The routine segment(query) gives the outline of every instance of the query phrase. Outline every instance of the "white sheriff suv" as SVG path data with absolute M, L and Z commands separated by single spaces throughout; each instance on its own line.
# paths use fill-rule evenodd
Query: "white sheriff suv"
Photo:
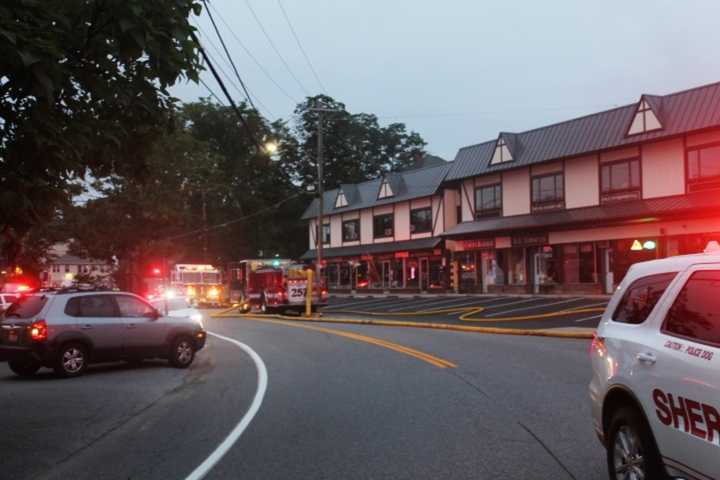
M 711 241 L 703 254 L 680 256 L 640 263 L 632 266 L 612 297 L 602 318 L 591 348 L 593 376 L 589 387 L 594 427 L 606 451 L 610 479 L 651 480 L 672 478 L 705 480 L 720 479 L 720 245 Z

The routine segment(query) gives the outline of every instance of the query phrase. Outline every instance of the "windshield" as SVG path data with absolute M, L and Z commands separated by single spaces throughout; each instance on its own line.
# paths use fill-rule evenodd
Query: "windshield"
M 165 311 L 166 305 L 168 311 L 180 310 L 190 308 L 192 307 L 186 298 L 173 298 L 171 299 L 163 299 L 157 300 L 152 302 L 152 306 L 161 311 Z
M 47 301 L 47 297 L 43 295 L 41 296 L 32 295 L 21 297 L 14 302 L 7 310 L 5 314 L 5 318 L 18 318 L 25 319 L 33 317 L 39 313 Z

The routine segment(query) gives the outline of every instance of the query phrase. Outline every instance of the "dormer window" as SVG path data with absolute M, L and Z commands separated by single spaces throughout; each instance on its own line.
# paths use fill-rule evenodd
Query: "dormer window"
M 643 97 L 640 101 L 634 117 L 629 129 L 626 135 L 634 135 L 661 129 L 663 128 L 656 114 L 647 100 Z
M 510 161 L 514 160 L 513 159 L 509 149 L 505 141 L 502 137 L 499 137 L 497 141 L 494 153 L 490 163 L 492 165 L 498 164 Z
M 340 208 L 348 206 L 348 203 L 344 193 L 341 189 L 336 198 L 335 204 L 335 208 Z
M 389 182 L 388 178 L 383 178 L 379 191 L 378 195 L 378 199 L 382 199 L 387 198 L 394 196 L 394 193 Z

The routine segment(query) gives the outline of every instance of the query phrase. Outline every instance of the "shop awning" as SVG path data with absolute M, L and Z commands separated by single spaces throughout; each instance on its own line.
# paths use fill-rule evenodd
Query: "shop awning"
M 323 249 L 323 258 L 344 257 L 357 256 L 395 252 L 432 249 L 438 246 L 443 239 L 432 236 L 431 238 L 416 239 L 412 240 L 361 245 L 344 247 L 326 248 Z M 303 260 L 311 260 L 316 258 L 316 250 L 312 249 L 305 252 L 300 258 Z
M 698 192 L 685 195 L 633 201 L 552 212 L 491 218 L 461 223 L 441 235 L 445 237 L 459 237 L 477 234 L 501 234 L 519 230 L 557 228 L 561 228 L 585 225 L 604 226 L 632 222 L 651 222 L 671 217 L 701 217 L 711 215 L 720 215 L 720 192 Z

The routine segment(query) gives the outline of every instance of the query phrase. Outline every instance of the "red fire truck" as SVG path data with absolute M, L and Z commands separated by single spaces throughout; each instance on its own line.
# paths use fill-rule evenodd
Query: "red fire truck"
M 229 289 L 232 302 L 240 305 L 243 312 L 255 310 L 265 313 L 292 311 L 303 312 L 306 307 L 306 297 L 308 285 L 307 267 L 287 259 L 252 259 L 240 261 L 229 266 L 228 270 L 230 278 Z M 313 311 L 326 304 L 328 293 L 324 285 L 314 279 L 313 284 L 311 307 Z

